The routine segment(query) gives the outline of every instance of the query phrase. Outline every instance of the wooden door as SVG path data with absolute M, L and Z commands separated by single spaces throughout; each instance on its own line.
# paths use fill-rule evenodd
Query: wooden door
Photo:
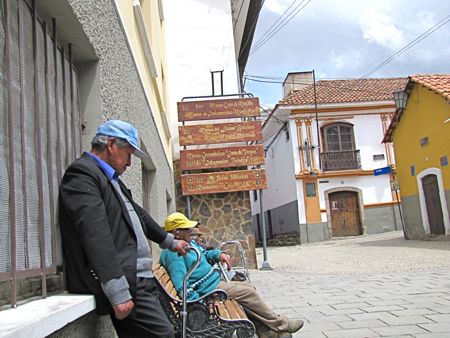
M 361 227 L 359 206 L 357 193 L 348 191 L 342 191 L 329 194 L 330 209 L 332 230 L 332 236 L 334 237 L 362 235 Z
M 445 234 L 443 215 L 441 202 L 439 194 L 439 189 L 436 175 L 431 174 L 422 178 L 422 183 L 424 194 L 430 229 L 431 234 L 437 234 L 435 235 Z

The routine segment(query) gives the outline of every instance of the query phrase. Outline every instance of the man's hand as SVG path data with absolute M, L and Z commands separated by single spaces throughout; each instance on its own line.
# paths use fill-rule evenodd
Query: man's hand
M 227 266 L 228 271 L 230 271 L 232 267 L 231 260 L 230 256 L 226 253 L 224 252 L 222 253 L 221 253 L 219 257 L 219 261 L 223 264 L 226 264 Z
M 125 302 L 114 306 L 113 308 L 115 313 L 115 317 L 120 320 L 121 320 L 127 317 L 131 312 L 134 306 L 134 304 L 132 300 L 129 300 Z
M 189 243 L 183 240 L 178 240 L 175 250 L 178 254 L 182 256 L 186 255 L 187 251 L 186 251 L 185 247 L 189 245 Z

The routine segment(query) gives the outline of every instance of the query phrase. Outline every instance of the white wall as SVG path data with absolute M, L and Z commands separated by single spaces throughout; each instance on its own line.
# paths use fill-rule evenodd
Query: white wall
M 224 70 L 223 75 L 224 94 L 234 94 L 239 92 L 237 67 L 230 0 L 170 0 L 163 2 L 164 6 L 167 48 L 169 99 L 172 115 L 171 119 L 172 123 L 171 129 L 174 140 L 174 159 L 179 158 L 178 126 L 176 102 L 187 96 L 203 96 L 212 94 L 211 79 L 211 71 Z M 216 94 L 220 92 L 219 82 L 216 82 Z
M 284 205 L 297 199 L 295 183 L 294 160 L 292 154 L 292 146 L 291 139 L 293 137 L 289 131 L 289 139 L 287 139 L 285 131 L 282 131 L 270 147 L 266 153 L 265 165 L 267 182 L 267 188 L 263 193 L 263 209 L 266 210 L 275 208 Z M 252 215 L 259 214 L 259 201 L 254 201 L 252 196 Z M 264 146 L 267 147 L 275 136 L 265 141 Z M 281 123 L 278 128 L 282 127 Z M 271 120 L 275 124 L 275 120 Z
M 387 202 L 392 202 L 392 196 L 390 186 L 389 175 L 381 175 L 377 176 L 356 176 L 332 178 L 327 178 L 319 179 L 318 187 L 321 210 L 326 208 L 324 196 L 324 191 L 332 188 L 347 187 L 356 187 L 362 190 L 364 204 L 371 204 Z M 327 183 L 320 183 L 320 181 L 330 181 Z
M 383 128 L 381 119 L 379 115 L 364 115 L 360 116 L 355 116 L 351 121 L 354 125 L 354 133 L 356 149 L 360 150 L 362 170 L 369 170 L 387 166 L 387 157 L 385 149 L 385 145 L 381 143 L 383 136 Z M 381 161 L 374 161 L 372 156 L 376 154 L 385 154 L 385 159 Z

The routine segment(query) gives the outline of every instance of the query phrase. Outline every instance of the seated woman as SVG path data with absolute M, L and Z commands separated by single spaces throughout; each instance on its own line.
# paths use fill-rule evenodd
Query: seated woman
M 228 283 L 221 280 L 220 273 L 212 265 L 220 261 L 227 264 L 230 268 L 230 257 L 225 253 L 216 248 L 210 250 L 203 250 L 200 264 L 197 268 L 191 275 L 188 282 L 187 295 L 187 300 L 194 300 L 216 289 L 222 289 L 228 294 L 229 298 L 235 299 L 244 309 L 250 319 L 255 325 L 258 337 L 269 338 L 287 338 L 292 337 L 292 333 L 298 331 L 303 325 L 303 321 L 299 320 L 290 320 L 284 315 L 278 315 L 265 304 L 251 284 L 244 282 L 233 282 Z M 168 250 L 162 250 L 160 257 L 160 264 L 164 266 L 169 273 L 173 283 L 179 294 L 182 295 L 182 290 L 183 280 L 189 268 L 196 262 L 197 258 L 196 254 L 192 251 L 184 256 L 181 256 Z M 197 243 L 191 240 L 190 229 L 196 226 L 198 222 L 189 220 L 186 216 L 181 213 L 176 212 L 168 216 L 163 224 L 165 230 L 174 234 L 175 238 L 191 242 L 191 245 L 198 247 Z

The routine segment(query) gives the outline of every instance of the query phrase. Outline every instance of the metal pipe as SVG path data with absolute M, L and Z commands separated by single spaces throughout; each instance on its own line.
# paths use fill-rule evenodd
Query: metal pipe
M 316 85 L 315 74 L 315 70 L 313 70 L 313 86 L 314 94 L 315 114 L 316 123 L 317 139 L 318 158 L 319 164 L 319 172 L 321 169 L 321 161 L 320 150 L 321 150 L 320 143 L 321 145 L 320 138 L 319 126 L 318 117 L 318 113 L 317 98 Z
M 265 219 L 263 207 L 263 190 L 259 190 L 259 195 L 260 203 L 259 201 L 260 207 L 260 218 L 261 222 L 260 223 L 262 227 L 262 234 L 263 254 L 263 260 L 261 270 L 272 270 L 272 269 L 267 259 L 267 251 L 266 236 L 265 223 Z
M 40 249 L 41 283 L 43 299 L 47 297 L 46 274 L 46 258 L 45 254 L 46 250 L 45 239 L 44 205 L 43 180 L 43 175 L 42 150 L 41 145 L 42 141 L 41 128 L 41 124 L 40 117 L 41 119 L 40 101 L 41 97 L 40 88 L 40 77 L 39 48 L 37 26 L 36 0 L 33 0 L 32 4 L 33 14 L 33 45 L 35 61 L 35 71 L 34 75 L 35 93 L 35 120 L 36 136 L 37 140 L 36 144 L 37 160 L 37 180 L 39 201 L 38 202 L 39 235 Z
M 187 96 L 182 98 L 181 101 L 183 101 L 187 99 L 201 99 L 205 98 L 218 97 L 214 95 L 207 95 L 205 96 Z M 255 96 L 251 93 L 240 93 L 238 94 L 230 94 L 220 95 L 220 97 L 226 97 L 239 96 L 241 97 L 246 96 L 253 97 Z
M 63 46 L 61 49 L 61 55 L 62 77 L 63 99 L 63 104 L 64 126 L 64 138 L 65 152 L 64 156 L 65 156 L 63 163 L 65 169 L 69 164 L 69 159 L 70 155 L 69 150 L 69 144 L 70 146 L 69 140 L 68 111 L 67 106 L 68 104 L 67 99 L 67 95 L 66 78 L 67 76 L 66 71 L 66 67 L 65 50 Z
M 47 154 L 48 162 L 47 169 L 49 189 L 50 213 L 51 237 L 51 243 L 52 267 L 56 259 L 56 226 L 55 213 L 54 188 L 53 172 L 52 168 L 54 161 L 52 151 L 52 134 L 53 126 L 51 122 L 50 124 L 51 119 L 50 106 L 50 82 L 49 65 L 48 30 L 47 25 L 44 21 L 43 29 L 44 35 L 45 70 L 45 86 L 46 108 L 47 130 Z
M 190 220 L 192 216 L 191 205 L 191 200 L 189 194 L 186 198 L 187 206 L 187 211 L 188 217 Z
M 25 250 L 25 260 L 24 264 L 26 271 L 29 267 L 28 235 L 28 230 L 29 226 L 28 221 L 29 220 L 28 213 L 27 165 L 27 160 L 25 148 L 27 143 L 25 137 L 26 120 L 25 115 L 25 100 L 24 89 L 25 85 L 24 74 L 25 59 L 23 51 L 25 48 L 21 45 L 24 43 L 23 22 L 23 7 L 22 9 L 23 1 L 18 1 L 18 11 L 19 39 L 18 43 L 19 47 L 19 66 L 20 100 L 20 107 L 19 111 L 20 125 L 21 154 L 22 170 L 22 185 L 23 207 L 23 216 L 24 236 L 26 243 L 24 248 Z M 30 140 L 30 142 L 34 142 L 34 140 Z
M 56 143 L 57 148 L 56 151 L 57 174 L 58 182 L 62 179 L 62 171 L 61 144 L 62 143 L 61 138 L 59 108 L 59 98 L 58 75 L 58 57 L 57 36 L 57 32 L 56 19 L 54 18 L 52 19 L 53 29 L 53 41 L 54 45 L 53 48 L 55 75 L 54 73 L 55 83 L 55 109 L 57 138 Z
M 9 203 L 9 207 L 11 230 L 11 272 L 10 276 L 11 284 L 11 307 L 16 308 L 17 295 L 16 297 L 17 286 L 15 272 L 17 268 L 16 252 L 17 246 L 16 239 L 16 192 L 15 167 L 14 138 L 15 131 L 13 118 L 14 114 L 12 105 L 13 97 L 12 71 L 11 66 L 12 62 L 11 57 L 11 47 L 10 43 L 11 39 L 11 31 L 10 27 L 11 23 L 10 2 L 5 0 L 5 48 L 6 68 L 8 88 L 8 101 L 7 105 L 8 113 L 8 145 L 9 169 L 9 192 L 10 196 Z
M 197 259 L 195 263 L 190 267 L 185 276 L 183 280 L 182 306 L 181 316 L 182 318 L 182 337 L 185 338 L 186 336 L 187 313 L 187 287 L 188 281 L 190 276 L 200 263 L 201 259 L 201 255 L 200 251 L 196 248 L 192 246 L 187 246 L 184 248 L 188 251 L 192 250 L 196 253 L 197 257 Z

